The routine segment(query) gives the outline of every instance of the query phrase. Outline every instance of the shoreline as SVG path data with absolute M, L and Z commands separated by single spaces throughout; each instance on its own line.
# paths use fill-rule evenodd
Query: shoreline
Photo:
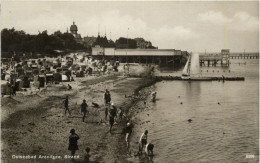
M 33 104 L 29 107 L 23 103 L 12 104 L 12 107 L 19 106 L 16 112 L 12 113 L 2 120 L 2 160 L 7 160 L 11 159 L 10 155 L 19 153 L 23 154 L 60 155 L 60 153 L 69 155 L 70 151 L 67 150 L 69 131 L 73 127 L 81 138 L 79 141 L 79 148 L 80 150 L 75 153 L 80 155 L 80 160 L 81 160 L 86 146 L 91 147 L 91 159 L 95 162 L 107 162 L 104 160 L 114 161 L 127 160 L 126 152 L 125 135 L 121 135 L 121 130 L 125 127 L 124 120 L 113 127 L 113 134 L 111 135 L 107 133 L 109 126 L 108 121 L 104 120 L 103 94 L 104 88 L 108 88 L 111 91 L 112 99 L 118 109 L 121 105 L 129 119 L 133 118 L 133 110 L 131 110 L 134 104 L 141 100 L 140 98 L 125 98 L 125 95 L 135 96 L 145 87 L 147 87 L 155 83 L 154 79 L 148 78 L 129 78 L 123 77 L 118 74 L 105 75 L 100 77 L 93 77 L 93 79 L 85 80 L 77 80 L 74 86 L 73 82 L 72 85 L 73 89 L 78 84 L 78 88 L 70 92 L 68 91 L 55 91 L 56 95 L 52 96 L 50 94 L 52 88 L 48 88 L 49 90 L 43 90 L 39 94 L 38 104 L 36 99 Z M 72 117 L 70 118 L 64 116 L 63 110 L 60 101 L 64 98 L 65 94 L 70 94 L 71 101 Z M 81 116 L 79 112 L 79 106 L 85 96 L 87 100 L 91 114 L 87 116 L 87 123 L 81 122 Z M 96 103 L 101 104 L 100 110 L 97 113 L 94 108 L 90 107 L 92 100 Z M 2 111 L 8 109 L 9 107 L 5 101 Z M 40 99 L 42 94 L 49 94 L 49 96 L 42 99 Z M 43 144 L 49 140 L 51 141 L 49 145 Z M 90 100 L 89 96 L 94 98 Z M 50 148 L 55 145 L 54 149 Z M 51 126 L 48 124 L 54 124 Z

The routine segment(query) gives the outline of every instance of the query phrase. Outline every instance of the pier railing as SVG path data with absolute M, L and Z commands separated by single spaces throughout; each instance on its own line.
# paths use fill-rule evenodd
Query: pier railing
M 247 54 L 243 55 L 245 54 L 241 55 L 243 54 L 237 55 L 238 54 L 234 55 L 231 54 L 227 57 L 230 59 L 259 59 L 259 55 L 255 54 Z M 222 55 L 220 54 L 207 54 L 205 55 L 200 55 L 200 60 L 203 60 L 201 61 L 206 60 L 206 61 L 208 60 L 212 61 L 217 60 L 222 60 Z
M 211 66 L 209 65 L 216 66 L 219 62 L 224 66 L 229 66 L 231 58 L 232 59 L 259 59 L 259 55 L 257 54 L 230 54 L 226 55 L 218 54 L 201 54 L 200 57 L 200 64 L 201 66 L 206 65 Z
M 230 55 L 229 58 L 232 59 L 259 59 L 259 55 Z
M 222 60 L 222 56 L 219 54 L 220 55 L 216 54 L 214 55 L 200 55 L 200 60 L 208 60 L 213 61 L 217 60 L 218 62 L 218 60 Z

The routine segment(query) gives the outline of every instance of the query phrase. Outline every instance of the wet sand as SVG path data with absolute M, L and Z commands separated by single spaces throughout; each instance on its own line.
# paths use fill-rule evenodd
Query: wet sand
M 113 74 L 83 78 L 77 78 L 75 82 L 69 83 L 74 88 L 68 92 L 65 87 L 68 83 L 63 85 L 51 85 L 37 94 L 25 96 L 19 94 L 15 97 L 10 98 L 6 97 L 2 98 L 2 112 L 1 116 L 2 126 L 2 161 L 15 162 L 27 162 L 31 161 L 44 162 L 71 162 L 71 160 L 63 157 L 71 154 L 68 150 L 68 140 L 70 129 L 74 128 L 80 137 L 78 143 L 79 149 L 76 153 L 80 158 L 75 161 L 83 161 L 84 149 L 88 146 L 91 150 L 91 161 L 96 162 L 125 162 L 128 157 L 126 151 L 125 136 L 120 133 L 125 125 L 125 122 L 118 123 L 114 127 L 111 135 L 109 132 L 109 123 L 105 120 L 104 109 L 105 111 L 103 93 L 106 88 L 110 90 L 112 98 L 112 102 L 119 108 L 121 106 L 129 118 L 133 117 L 134 113 L 138 113 L 138 108 L 132 107 L 147 94 L 141 92 L 141 98 L 134 98 L 133 94 L 139 91 L 144 87 L 153 83 L 148 79 L 122 77 L 120 73 L 111 73 Z M 86 122 L 82 122 L 82 116 L 80 112 L 80 105 L 83 99 L 87 101 L 89 113 L 86 118 Z M 69 96 L 70 102 L 69 107 L 72 113 L 72 117 L 65 116 L 62 102 L 67 94 Z M 12 159 L 12 155 L 36 155 L 37 159 L 25 160 L 27 159 Z M 61 159 L 39 159 L 38 155 L 47 156 L 61 156 Z M 137 71 L 134 67 L 132 73 L 144 74 L 146 67 L 141 71 Z M 91 106 L 92 101 L 99 104 L 101 108 L 95 108 Z M 130 96 L 125 99 L 125 95 Z

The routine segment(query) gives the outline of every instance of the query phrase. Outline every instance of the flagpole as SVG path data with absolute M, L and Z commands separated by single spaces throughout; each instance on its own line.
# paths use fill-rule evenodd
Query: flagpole
M 129 27 L 127 30 L 127 49 L 128 47 L 128 37 Z
M 128 35 L 129 27 L 127 30 L 127 41 L 126 54 L 126 64 L 127 62 L 127 55 L 128 43 Z

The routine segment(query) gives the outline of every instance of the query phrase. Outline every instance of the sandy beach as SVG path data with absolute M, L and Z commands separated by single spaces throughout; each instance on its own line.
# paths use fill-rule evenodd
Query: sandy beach
M 134 106 L 148 95 L 147 91 L 140 91 L 143 87 L 148 86 L 154 83 L 151 79 L 145 78 L 128 78 L 119 72 L 105 75 L 95 76 L 91 76 L 83 78 L 76 78 L 75 82 L 64 83 L 57 85 L 49 85 L 36 94 L 26 95 L 18 94 L 14 97 L 4 97 L 1 102 L 2 108 L 1 120 L 2 122 L 2 161 L 9 160 L 8 162 L 28 162 L 28 159 L 12 159 L 12 157 L 20 155 L 23 156 L 36 156 L 36 159 L 30 159 L 31 161 L 44 162 L 71 162 L 71 159 L 65 157 L 71 153 L 68 149 L 69 132 L 73 127 L 80 138 L 78 142 L 79 150 L 75 153 L 80 157 L 75 161 L 82 161 L 85 148 L 90 146 L 91 162 L 125 162 L 128 157 L 126 153 L 125 135 L 122 134 L 122 130 L 125 125 L 126 118 L 121 122 L 116 122 L 111 135 L 109 132 L 109 123 L 105 119 L 105 108 L 103 96 L 105 89 L 110 89 L 112 100 L 116 107 L 122 107 L 127 118 L 132 119 L 134 114 L 139 112 L 140 108 Z M 133 65 L 130 70 L 130 74 L 147 75 L 152 67 Z M 82 116 L 80 112 L 80 105 L 85 98 L 88 105 L 89 114 L 87 115 L 86 122 L 82 122 Z M 64 115 L 64 110 L 62 102 L 67 94 L 69 97 L 69 106 L 72 116 Z M 99 103 L 99 108 L 92 107 L 91 102 Z M 69 91 L 64 87 L 69 84 L 74 88 Z M 138 91 L 140 95 L 136 96 Z M 48 156 L 53 158 L 44 158 Z

